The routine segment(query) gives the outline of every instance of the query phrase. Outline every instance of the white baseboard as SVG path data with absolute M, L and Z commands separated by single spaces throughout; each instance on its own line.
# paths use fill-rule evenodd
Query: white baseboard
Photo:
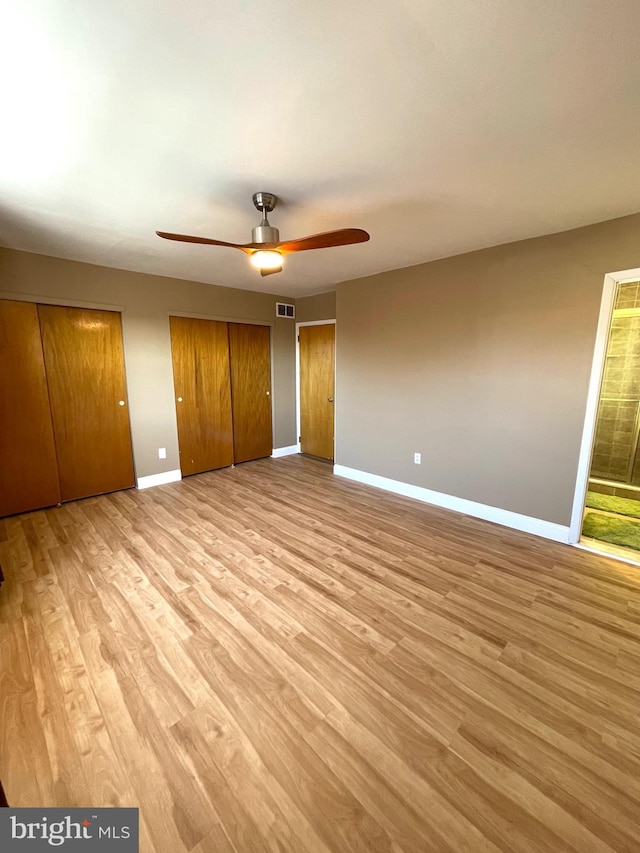
M 273 449 L 272 458 L 277 458 L 289 455 L 300 453 L 299 444 L 294 445 L 283 447 Z
M 137 478 L 136 483 L 136 487 L 140 490 L 179 481 L 182 479 L 181 469 L 176 469 L 174 470 L 160 473 L 143 477 Z
M 569 544 L 569 527 L 502 509 L 471 501 L 366 472 L 336 464 L 333 470 L 334 474 L 358 482 L 376 487 L 443 508 L 488 521 L 558 542 Z

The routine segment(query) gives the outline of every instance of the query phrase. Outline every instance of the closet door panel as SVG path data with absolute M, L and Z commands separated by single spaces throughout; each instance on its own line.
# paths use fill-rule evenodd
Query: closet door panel
M 39 312 L 58 461 L 62 499 L 68 500 L 133 487 L 134 476 L 120 315 L 116 312 L 45 305 L 39 305 Z
M 0 300 L 0 517 L 56 504 L 61 501 L 52 424 L 37 308 L 33 303 Z
M 229 323 L 234 446 L 234 458 L 237 463 L 272 455 L 272 420 L 270 352 L 270 328 L 265 326 Z
M 181 471 L 184 476 L 233 465 L 233 434 L 230 383 L 228 323 L 181 317 L 170 317 L 171 342 Z

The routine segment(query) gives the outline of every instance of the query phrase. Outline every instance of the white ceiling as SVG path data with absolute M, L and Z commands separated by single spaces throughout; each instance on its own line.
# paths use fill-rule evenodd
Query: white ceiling
M 3 82 L 0 118 L 0 245 L 105 265 L 291 296 L 328 291 L 336 282 L 479 248 L 613 218 L 640 210 L 640 65 L 638 60 L 639 0 L 191 0 L 2 0 L 0 7 L 0 70 Z M 270 218 L 284 240 L 342 227 L 363 227 L 371 233 L 370 243 L 288 256 L 284 273 L 263 279 L 235 250 L 167 242 L 154 235 L 157 229 L 245 242 L 260 219 L 250 200 L 254 190 L 274 191 L 283 201 Z

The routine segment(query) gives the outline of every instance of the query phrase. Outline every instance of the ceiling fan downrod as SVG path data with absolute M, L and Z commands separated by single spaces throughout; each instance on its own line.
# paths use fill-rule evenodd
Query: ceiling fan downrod
M 253 195 L 253 201 L 254 205 L 262 214 L 263 218 L 260 224 L 252 229 L 252 242 L 257 243 L 277 243 L 280 241 L 279 230 L 268 223 L 268 215 L 276 207 L 278 200 L 276 195 L 266 192 L 258 192 Z

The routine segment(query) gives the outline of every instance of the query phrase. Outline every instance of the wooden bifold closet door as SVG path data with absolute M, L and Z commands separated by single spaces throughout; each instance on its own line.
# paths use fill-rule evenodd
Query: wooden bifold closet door
M 133 487 L 134 475 L 126 392 L 120 315 L 115 312 L 0 300 L 0 516 L 10 515 L 96 494 Z
M 55 449 L 37 307 L 34 303 L 0 300 L 0 517 L 58 504 L 61 500 Z
M 238 463 L 272 455 L 272 436 L 271 378 L 270 357 L 270 327 L 257 325 L 229 323 L 229 346 L 230 350 L 234 451 L 234 461 Z
M 228 325 L 224 322 L 171 316 L 170 321 L 172 355 L 181 471 L 184 476 L 231 465 L 234 461 L 230 377 Z
M 57 456 L 62 500 L 70 500 L 131 487 L 135 484 L 127 400 L 120 314 L 116 312 L 45 305 L 38 306 Z
M 229 466 L 233 464 L 271 455 L 272 446 L 270 367 L 270 328 L 266 326 L 170 316 L 171 342 L 181 469 L 183 476 Z

